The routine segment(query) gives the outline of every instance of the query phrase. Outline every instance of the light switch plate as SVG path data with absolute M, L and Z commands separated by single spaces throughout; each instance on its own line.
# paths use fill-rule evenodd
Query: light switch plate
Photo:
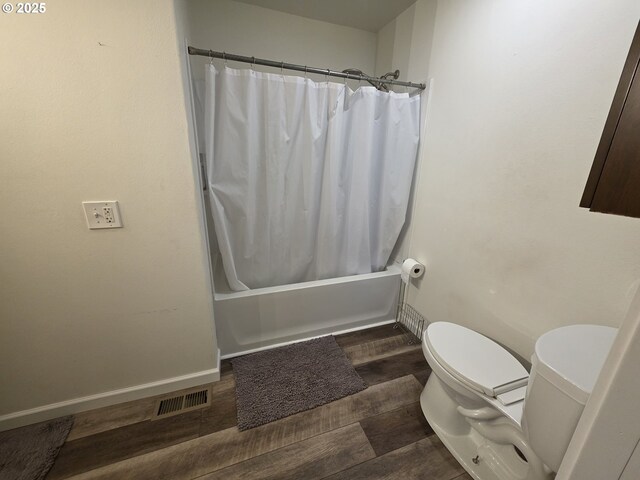
M 117 201 L 94 201 L 92 202 L 82 202 L 83 208 L 85 213 L 87 224 L 89 229 L 103 229 L 118 228 L 123 227 Z

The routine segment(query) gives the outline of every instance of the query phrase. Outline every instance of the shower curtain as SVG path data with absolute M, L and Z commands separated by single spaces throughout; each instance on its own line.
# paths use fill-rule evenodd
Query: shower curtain
M 384 269 L 404 223 L 419 139 L 420 97 L 379 91 L 372 87 L 361 87 L 354 92 L 342 83 L 316 82 L 306 78 L 227 68 L 220 70 L 209 64 L 206 68 L 204 120 L 206 166 L 210 200 L 216 234 L 228 283 L 236 291 L 379 271 Z

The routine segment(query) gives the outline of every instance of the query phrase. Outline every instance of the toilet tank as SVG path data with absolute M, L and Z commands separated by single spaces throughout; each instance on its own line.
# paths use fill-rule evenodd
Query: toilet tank
M 615 328 L 592 325 L 572 325 L 547 332 L 538 339 L 536 343 L 524 406 L 522 426 L 531 447 L 548 467 L 557 472 L 586 403 L 592 391 L 617 332 Z

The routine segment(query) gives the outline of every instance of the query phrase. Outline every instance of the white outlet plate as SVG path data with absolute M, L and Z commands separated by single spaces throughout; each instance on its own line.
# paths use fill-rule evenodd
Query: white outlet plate
M 123 227 L 117 201 L 94 201 L 92 202 L 82 202 L 83 208 L 85 213 L 87 224 L 89 229 L 105 229 L 118 228 Z

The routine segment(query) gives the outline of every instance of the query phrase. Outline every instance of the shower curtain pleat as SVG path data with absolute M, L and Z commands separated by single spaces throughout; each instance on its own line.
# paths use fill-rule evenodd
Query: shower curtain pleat
M 362 87 L 353 93 L 345 84 L 317 83 L 305 78 L 226 68 L 219 71 L 211 64 L 206 69 L 204 111 L 204 140 L 210 203 L 225 273 L 230 287 L 236 291 L 379 271 L 385 268 L 405 220 L 419 137 L 420 97 L 379 91 L 372 87 Z

